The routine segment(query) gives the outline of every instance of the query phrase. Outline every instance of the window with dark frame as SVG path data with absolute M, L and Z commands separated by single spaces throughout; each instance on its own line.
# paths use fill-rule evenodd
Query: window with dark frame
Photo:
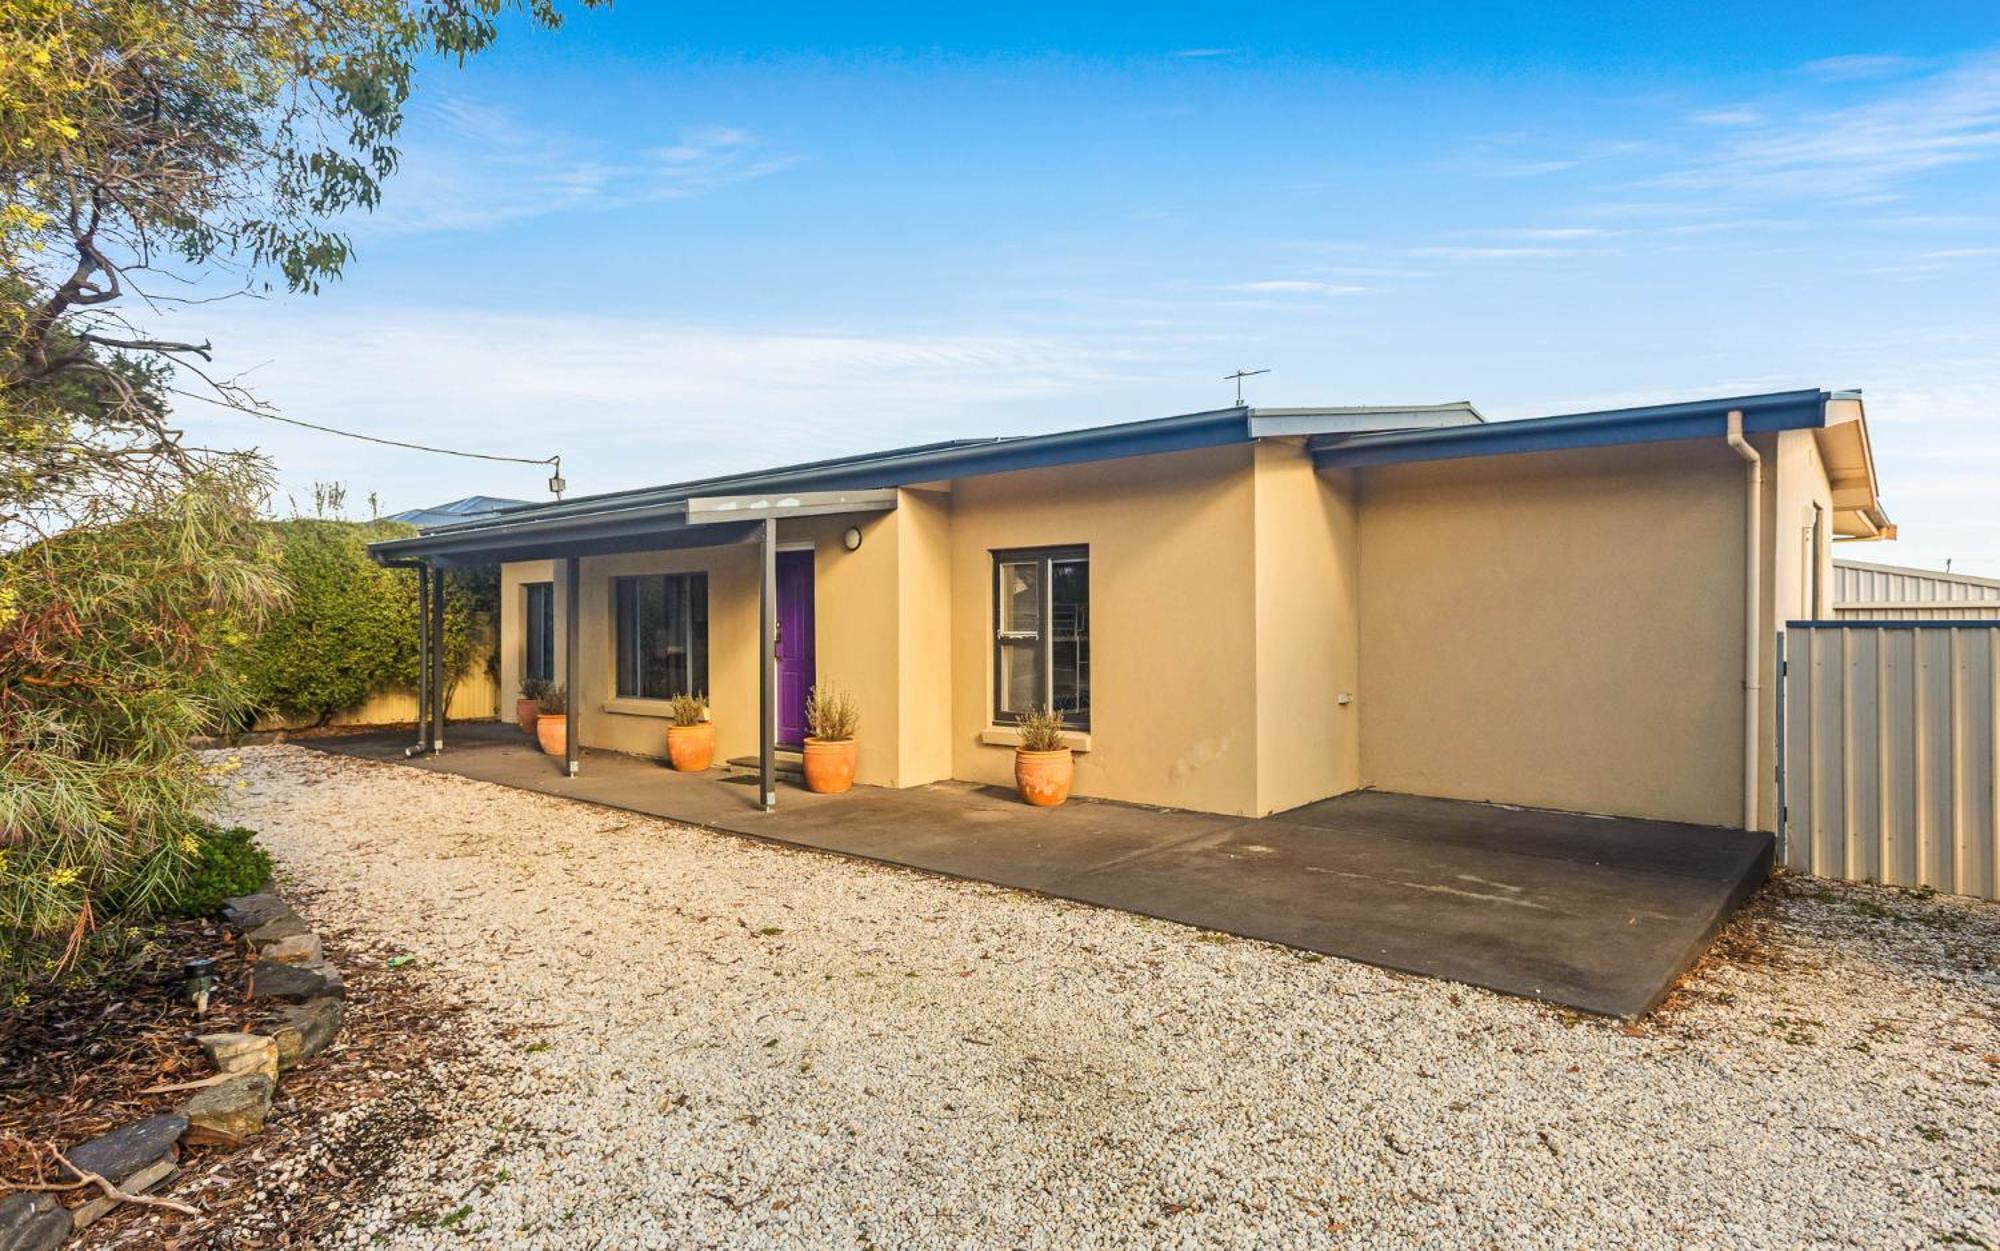
M 1085 546 L 995 552 L 994 656 L 994 714 L 997 722 L 1014 722 L 1029 712 L 1048 705 L 1060 713 L 1064 724 L 1085 731 L 1090 726 L 1089 559 Z
M 679 694 L 706 695 L 708 688 L 708 610 L 706 573 L 687 573 L 614 578 L 616 693 L 621 698 L 667 699 Z
M 525 599 L 525 617 L 524 630 L 526 643 L 523 673 L 525 679 L 553 682 L 555 675 L 555 621 L 553 583 L 549 582 L 524 583 Z

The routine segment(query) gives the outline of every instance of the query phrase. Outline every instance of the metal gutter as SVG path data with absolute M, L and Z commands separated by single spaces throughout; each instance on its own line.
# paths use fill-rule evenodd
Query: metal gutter
M 1380 432 L 1318 438 L 1309 443 L 1318 467 L 1350 468 L 1488 455 L 1536 452 L 1673 440 L 1726 437 L 1729 412 L 1741 412 L 1743 432 L 1756 433 L 1824 426 L 1828 393 L 1814 389 L 1789 392 L 1427 429 Z

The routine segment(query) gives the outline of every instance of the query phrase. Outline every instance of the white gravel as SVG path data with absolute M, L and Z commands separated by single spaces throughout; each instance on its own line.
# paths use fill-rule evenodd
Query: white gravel
M 417 770 L 273 746 L 245 750 L 234 816 L 258 829 L 318 919 L 417 956 L 393 976 L 429 979 L 472 1001 L 479 1064 L 441 1111 L 451 1128 L 419 1144 L 385 1195 L 352 1217 L 351 1244 L 398 1247 L 1204 1247 L 2000 1245 L 2000 907 L 1793 880 L 1658 1019 L 1634 1030 L 1521 1001 L 1106 911 L 782 848 Z

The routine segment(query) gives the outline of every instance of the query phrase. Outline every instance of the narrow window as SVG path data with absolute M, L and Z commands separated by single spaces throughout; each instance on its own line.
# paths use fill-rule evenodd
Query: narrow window
M 526 645 L 523 672 L 525 678 L 552 682 L 555 676 L 554 601 L 552 582 L 524 583 L 525 601 L 524 632 Z
M 619 697 L 665 699 L 681 693 L 706 694 L 708 679 L 708 612 L 705 573 L 621 577 L 614 580 L 616 688 Z
M 1015 721 L 1028 712 L 1048 705 L 1059 711 L 1065 724 L 1084 730 L 1090 725 L 1089 568 L 1087 548 L 1058 548 L 995 553 L 995 629 L 994 708 L 997 721 Z

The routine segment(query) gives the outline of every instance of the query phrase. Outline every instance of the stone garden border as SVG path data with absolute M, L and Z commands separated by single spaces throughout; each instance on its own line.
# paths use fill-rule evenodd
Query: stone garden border
M 339 971 L 326 960 L 319 936 L 268 886 L 263 892 L 225 900 L 221 918 L 238 936 L 251 966 L 248 993 L 251 1008 L 276 1008 L 276 1016 L 258 1031 L 203 1034 L 194 1039 L 216 1072 L 210 1077 L 142 1093 L 193 1092 L 174 1112 L 154 1115 L 71 1147 L 57 1157 L 77 1179 L 51 1189 L 19 1191 L 0 1200 L 0 1251 L 49 1251 L 125 1202 L 193 1210 L 186 1205 L 146 1196 L 178 1175 L 182 1147 L 202 1145 L 240 1146 L 262 1131 L 275 1091 L 285 1072 L 325 1050 L 343 1026 L 345 990 Z

